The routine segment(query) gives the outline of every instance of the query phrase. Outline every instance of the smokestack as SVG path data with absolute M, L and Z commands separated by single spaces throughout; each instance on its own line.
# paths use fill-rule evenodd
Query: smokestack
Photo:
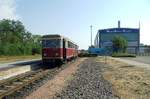
M 118 28 L 120 28 L 120 19 L 118 22 Z

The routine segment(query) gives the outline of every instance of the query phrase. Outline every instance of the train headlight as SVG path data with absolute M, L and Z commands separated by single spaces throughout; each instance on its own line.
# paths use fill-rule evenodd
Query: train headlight
M 58 56 L 60 54 L 56 53 L 55 52 L 55 56 Z
M 47 54 L 45 53 L 42 55 L 47 56 Z

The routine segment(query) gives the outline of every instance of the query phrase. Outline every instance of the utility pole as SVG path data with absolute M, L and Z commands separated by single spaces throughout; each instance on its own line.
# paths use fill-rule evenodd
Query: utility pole
M 92 28 L 93 26 L 92 25 L 90 26 L 91 30 L 91 48 L 92 46 Z
M 141 27 L 140 22 L 139 20 L 139 32 L 138 37 L 139 35 L 138 40 L 138 54 L 140 50 L 140 31 Z
M 140 27 L 140 20 L 139 22 L 139 29 Z

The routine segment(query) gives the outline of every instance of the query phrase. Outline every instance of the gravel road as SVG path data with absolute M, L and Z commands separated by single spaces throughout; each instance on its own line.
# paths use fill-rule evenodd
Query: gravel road
M 143 57 L 140 58 L 113 58 L 113 59 L 127 64 L 132 65 L 139 67 L 144 68 L 147 70 L 150 70 L 150 64 L 147 62 L 150 61 L 150 59 L 145 57 L 141 58 Z
M 118 97 L 114 95 L 112 91 L 111 84 L 104 79 L 102 75 L 102 69 L 104 65 L 101 63 L 95 61 L 95 58 L 89 58 L 80 65 L 80 70 L 79 68 L 76 74 L 75 74 L 73 78 L 68 85 L 61 93 L 56 94 L 56 99 L 118 99 Z
M 150 64 L 150 56 L 137 56 L 134 58 L 121 58 L 123 59 L 132 60 L 143 63 L 148 64 Z

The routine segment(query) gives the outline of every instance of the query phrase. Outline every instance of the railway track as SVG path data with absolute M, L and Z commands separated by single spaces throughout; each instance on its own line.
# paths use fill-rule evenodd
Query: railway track
M 15 93 L 17 92 L 21 92 L 22 90 L 22 89 L 26 88 L 31 85 L 37 84 L 38 80 L 39 81 L 41 82 L 43 78 L 47 78 L 51 77 L 50 78 L 54 76 L 57 73 L 64 69 L 69 65 L 79 60 L 77 59 L 76 61 L 72 61 L 65 64 L 61 65 L 61 67 L 57 66 L 55 68 L 47 69 L 43 70 L 45 69 L 41 69 L 34 71 L 29 71 L 23 74 L 18 75 L 10 78 L 6 79 L 0 81 L 0 99 L 12 99 L 11 96 L 16 96 Z
M 40 70 L 28 72 L 24 74 L 20 75 L 4 80 L 0 81 L 0 99 L 4 99 L 8 96 L 14 94 L 12 93 L 17 92 L 26 86 L 31 84 L 38 80 L 42 79 L 43 77 L 48 75 L 50 72 L 50 74 L 57 70 L 57 68 L 52 68 L 54 69 L 44 70 L 40 69 Z

